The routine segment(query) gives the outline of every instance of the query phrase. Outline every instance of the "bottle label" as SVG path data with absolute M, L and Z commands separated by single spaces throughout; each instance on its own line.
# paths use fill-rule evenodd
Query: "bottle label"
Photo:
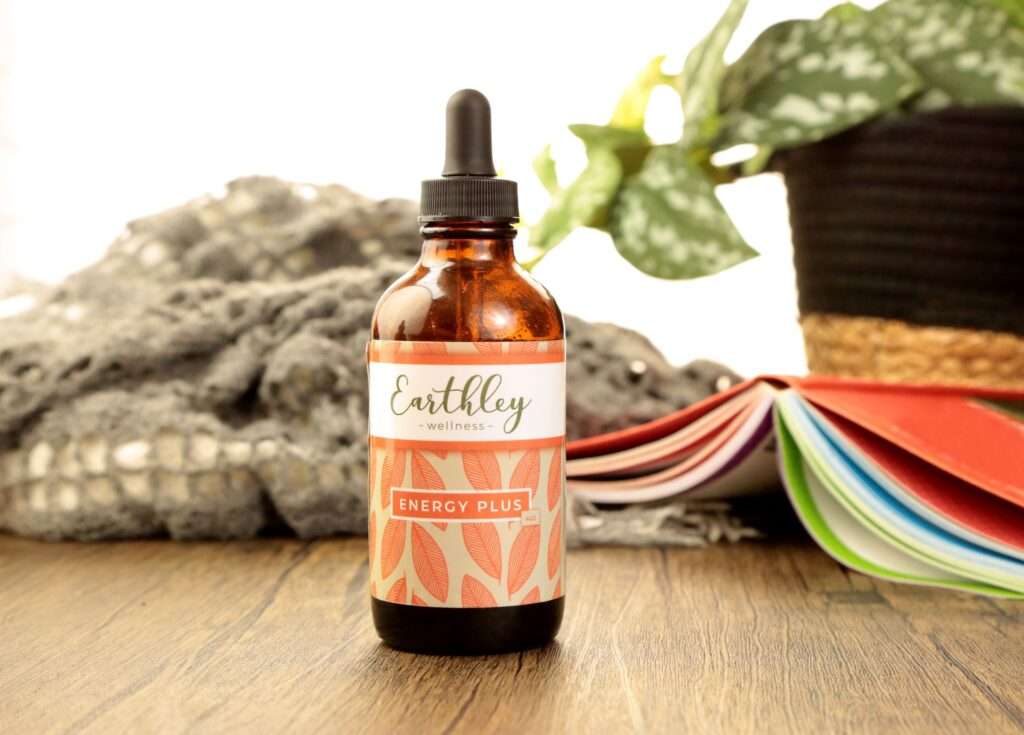
M 374 340 L 369 347 L 370 424 L 369 495 L 370 586 L 373 597 L 395 603 L 441 607 L 497 607 L 545 602 L 562 596 L 564 587 L 565 527 L 565 342 L 411 342 Z

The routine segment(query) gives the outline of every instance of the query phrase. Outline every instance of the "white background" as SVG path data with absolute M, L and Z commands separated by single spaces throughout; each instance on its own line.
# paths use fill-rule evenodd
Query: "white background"
M 726 6 L 724 0 L 614 3 L 590 2 L 278 2 L 274 3 L 0 0 L 0 271 L 14 269 L 29 277 L 53 281 L 97 258 L 125 221 L 180 203 L 240 175 L 259 173 L 317 182 L 335 181 L 372 196 L 417 196 L 419 180 L 439 174 L 443 142 L 443 109 L 448 94 L 461 87 L 478 87 L 490 97 L 494 111 L 496 162 L 506 175 L 520 181 L 525 219 L 539 218 L 547 198 L 530 171 L 530 160 L 547 142 L 554 142 L 563 176 L 582 166 L 582 151 L 564 128 L 571 122 L 605 123 L 618 94 L 649 58 L 665 52 L 676 66 Z M 678 284 L 645 277 L 619 259 L 605 234 L 578 232 L 536 270 L 567 312 L 638 328 L 678 363 L 701 355 L 718 359 L 742 372 L 801 371 L 804 366 L 798 327 L 784 192 L 778 179 L 766 175 L 718 190 L 743 233 L 763 256 L 720 276 Z M 820 0 L 754 0 L 729 54 L 735 57 L 764 26 L 786 17 L 818 16 L 830 3 Z M 662 143 L 677 138 L 681 120 L 676 99 L 665 89 L 654 98 L 647 132 Z

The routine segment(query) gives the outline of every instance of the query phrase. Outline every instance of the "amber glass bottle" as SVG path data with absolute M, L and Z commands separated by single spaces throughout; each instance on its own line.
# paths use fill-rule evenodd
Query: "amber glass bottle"
M 448 151 L 443 179 L 425 182 L 420 222 L 424 241 L 420 262 L 382 295 L 374 315 L 370 351 L 370 554 L 372 607 L 375 626 L 384 642 L 398 649 L 428 653 L 459 654 L 491 653 L 541 646 L 556 636 L 564 610 L 564 352 L 562 316 L 552 297 L 517 265 L 512 251 L 517 213 L 515 183 L 495 178 L 491 162 L 489 105 L 480 93 L 466 89 L 452 97 L 448 107 Z

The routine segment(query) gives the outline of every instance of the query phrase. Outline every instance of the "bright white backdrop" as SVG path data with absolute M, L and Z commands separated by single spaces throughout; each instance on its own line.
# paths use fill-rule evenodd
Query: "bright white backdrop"
M 521 184 L 526 219 L 539 217 L 547 197 L 531 175 L 529 161 L 544 144 L 553 140 L 564 176 L 582 166 L 582 152 L 564 129 L 567 122 L 605 122 L 618 93 L 651 56 L 667 52 L 677 65 L 724 8 L 724 0 L 517 3 L 435 2 L 147 2 L 8 0 L 0 18 L 11 43 L 1 44 L 5 150 L 0 182 L 7 222 L 0 265 L 51 282 L 97 258 L 125 221 L 181 202 L 243 174 L 260 173 L 316 182 L 336 181 L 374 197 L 417 195 L 419 180 L 439 173 L 443 141 L 443 107 L 448 94 L 461 87 L 478 87 L 490 97 L 494 109 L 497 164 Z M 717 277 L 682 283 L 657 281 L 630 269 L 600 232 L 578 232 L 546 259 L 536 271 L 567 311 L 596 320 L 614 321 L 643 331 L 676 362 L 707 355 L 747 372 L 803 370 L 784 194 L 780 180 L 764 176 L 719 190 L 741 231 L 763 256 Z M 830 4 L 823 0 L 755 0 L 730 52 L 734 56 L 764 27 L 778 19 L 818 15 Z M 661 141 L 676 138 L 681 120 L 676 101 L 666 89 L 653 100 L 648 132 Z

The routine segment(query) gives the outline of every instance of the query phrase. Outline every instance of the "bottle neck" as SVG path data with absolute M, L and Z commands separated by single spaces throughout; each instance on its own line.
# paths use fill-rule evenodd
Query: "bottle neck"
M 514 239 L 517 233 L 510 220 L 487 221 L 455 220 L 445 220 L 425 223 L 420 230 L 423 240 L 420 263 L 428 267 L 451 263 L 489 263 L 510 265 L 514 263 Z

